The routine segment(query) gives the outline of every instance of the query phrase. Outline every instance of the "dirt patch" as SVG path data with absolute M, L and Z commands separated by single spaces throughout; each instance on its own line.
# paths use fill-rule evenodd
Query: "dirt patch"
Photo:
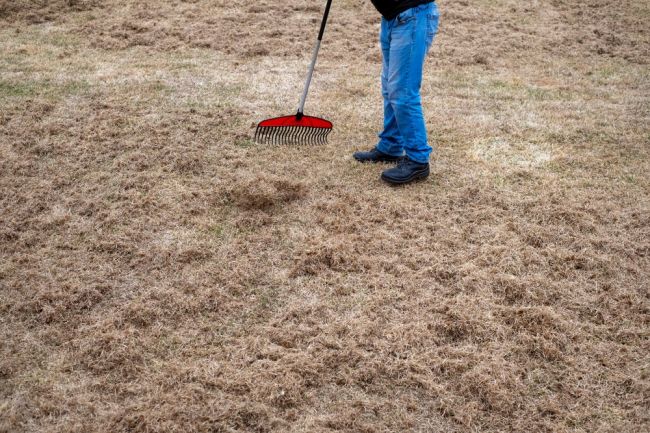
M 0 20 L 5 20 L 9 22 L 24 21 L 31 24 L 36 24 L 55 20 L 65 16 L 70 13 L 90 10 L 101 6 L 102 2 L 95 0 L 57 0 L 53 1 L 31 0 L 2 0 L 0 3 Z
M 269 210 L 277 206 L 281 206 L 302 198 L 307 194 L 307 189 L 303 183 L 286 180 L 278 177 L 258 176 L 247 180 L 243 180 L 241 184 L 231 190 L 230 195 L 237 206 L 245 210 L 257 209 L 260 210 Z

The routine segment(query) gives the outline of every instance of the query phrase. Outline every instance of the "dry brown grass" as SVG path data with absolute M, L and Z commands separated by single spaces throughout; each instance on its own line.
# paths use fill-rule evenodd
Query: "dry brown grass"
M 250 140 L 253 122 L 293 111 L 323 2 L 164 1 L 0 1 L 0 432 L 189 431 L 325 432 L 456 431 L 642 432 L 649 429 L 650 127 L 648 60 L 650 7 L 646 1 L 441 1 L 441 30 L 427 67 L 423 98 L 432 139 L 439 148 L 430 180 L 394 190 L 378 180 L 381 167 L 355 165 L 349 153 L 373 144 L 380 121 L 378 17 L 367 1 L 336 0 L 307 111 L 330 118 L 336 126 L 329 145 L 317 148 L 257 147 Z

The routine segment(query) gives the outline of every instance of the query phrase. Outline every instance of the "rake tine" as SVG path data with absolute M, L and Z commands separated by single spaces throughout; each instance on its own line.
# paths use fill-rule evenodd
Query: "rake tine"
M 309 133 L 310 129 L 309 128 L 305 128 L 302 132 L 301 141 L 308 143 L 310 138 L 310 134 Z
M 295 137 L 294 135 L 295 141 L 298 145 L 299 144 L 301 143 L 303 138 L 304 130 L 303 128 L 299 128 L 296 132 Z

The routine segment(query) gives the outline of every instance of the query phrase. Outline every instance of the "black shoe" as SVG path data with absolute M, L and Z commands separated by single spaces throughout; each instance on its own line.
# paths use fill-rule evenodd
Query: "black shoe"
M 401 159 L 398 164 L 398 165 L 390 169 L 384 171 L 381 176 L 381 179 L 393 185 L 405 184 L 417 180 L 427 179 L 429 172 L 429 163 L 419 163 L 406 158 Z
M 357 161 L 362 162 L 374 162 L 372 163 L 381 162 L 396 162 L 403 157 L 399 156 L 392 156 L 382 152 L 376 149 L 376 147 L 368 151 L 358 151 L 353 154 L 353 156 Z

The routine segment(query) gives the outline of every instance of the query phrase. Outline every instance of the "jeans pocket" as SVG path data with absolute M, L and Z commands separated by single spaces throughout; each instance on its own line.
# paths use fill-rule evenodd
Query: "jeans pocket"
M 436 12 L 436 14 L 432 14 L 428 15 L 427 20 L 427 37 L 431 42 L 434 38 L 438 30 L 439 20 L 439 16 Z
M 397 15 L 396 20 L 396 25 L 402 25 L 408 22 L 413 20 L 415 17 L 415 8 L 410 8 L 406 10 Z

